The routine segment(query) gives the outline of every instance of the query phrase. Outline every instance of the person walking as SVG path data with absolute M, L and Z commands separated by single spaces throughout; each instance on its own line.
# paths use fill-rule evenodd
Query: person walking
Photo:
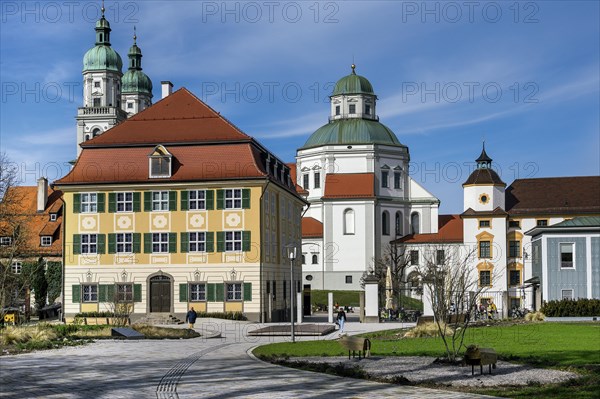
M 189 328 L 193 330 L 194 326 L 197 316 L 197 314 L 193 307 L 187 312 L 186 317 L 186 322 L 190 323 L 189 324 Z
M 344 331 L 344 326 L 346 319 L 346 314 L 343 308 L 344 307 L 339 307 L 338 313 L 337 316 L 337 321 L 340 327 L 340 333 L 341 335 Z

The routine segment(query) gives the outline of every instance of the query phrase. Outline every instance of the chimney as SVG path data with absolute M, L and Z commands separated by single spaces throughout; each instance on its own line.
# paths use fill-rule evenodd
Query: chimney
M 161 82 L 162 92 L 162 97 L 163 99 L 172 94 L 173 84 L 169 81 L 163 81 Z
M 48 181 L 45 177 L 40 177 L 37 181 L 37 212 L 39 213 L 44 212 L 48 199 Z

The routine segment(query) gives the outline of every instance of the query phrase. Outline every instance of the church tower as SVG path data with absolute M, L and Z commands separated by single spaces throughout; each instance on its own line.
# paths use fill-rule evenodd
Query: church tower
M 126 119 L 127 115 L 121 108 L 121 92 L 122 60 L 119 54 L 111 47 L 110 40 L 111 27 L 104 14 L 105 9 L 103 4 L 101 9 L 102 15 L 95 28 L 96 34 L 95 46 L 87 51 L 83 59 L 83 106 L 78 109 L 77 119 L 77 157 L 81 151 L 79 144 L 101 134 L 118 123 Z
M 137 36 L 134 29 L 133 44 L 128 53 L 129 63 L 128 69 L 122 77 L 122 109 L 126 112 L 128 117 L 144 110 L 152 104 L 152 83 L 150 79 L 142 70 L 141 62 L 142 56 L 141 50 L 137 45 Z

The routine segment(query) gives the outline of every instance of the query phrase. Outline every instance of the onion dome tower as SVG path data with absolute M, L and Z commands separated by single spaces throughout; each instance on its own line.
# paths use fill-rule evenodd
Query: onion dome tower
M 152 92 L 153 86 L 151 80 L 142 70 L 141 59 L 142 61 L 142 51 L 137 45 L 137 35 L 134 27 L 133 45 L 130 48 L 128 53 L 129 63 L 128 69 L 122 77 L 122 107 L 129 117 L 145 109 L 151 105 L 153 96 Z

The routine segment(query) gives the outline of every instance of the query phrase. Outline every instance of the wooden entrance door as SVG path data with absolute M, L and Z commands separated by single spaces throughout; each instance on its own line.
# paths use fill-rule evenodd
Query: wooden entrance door
M 150 312 L 170 312 L 171 308 L 171 282 L 169 277 L 165 276 L 155 276 L 150 279 Z

